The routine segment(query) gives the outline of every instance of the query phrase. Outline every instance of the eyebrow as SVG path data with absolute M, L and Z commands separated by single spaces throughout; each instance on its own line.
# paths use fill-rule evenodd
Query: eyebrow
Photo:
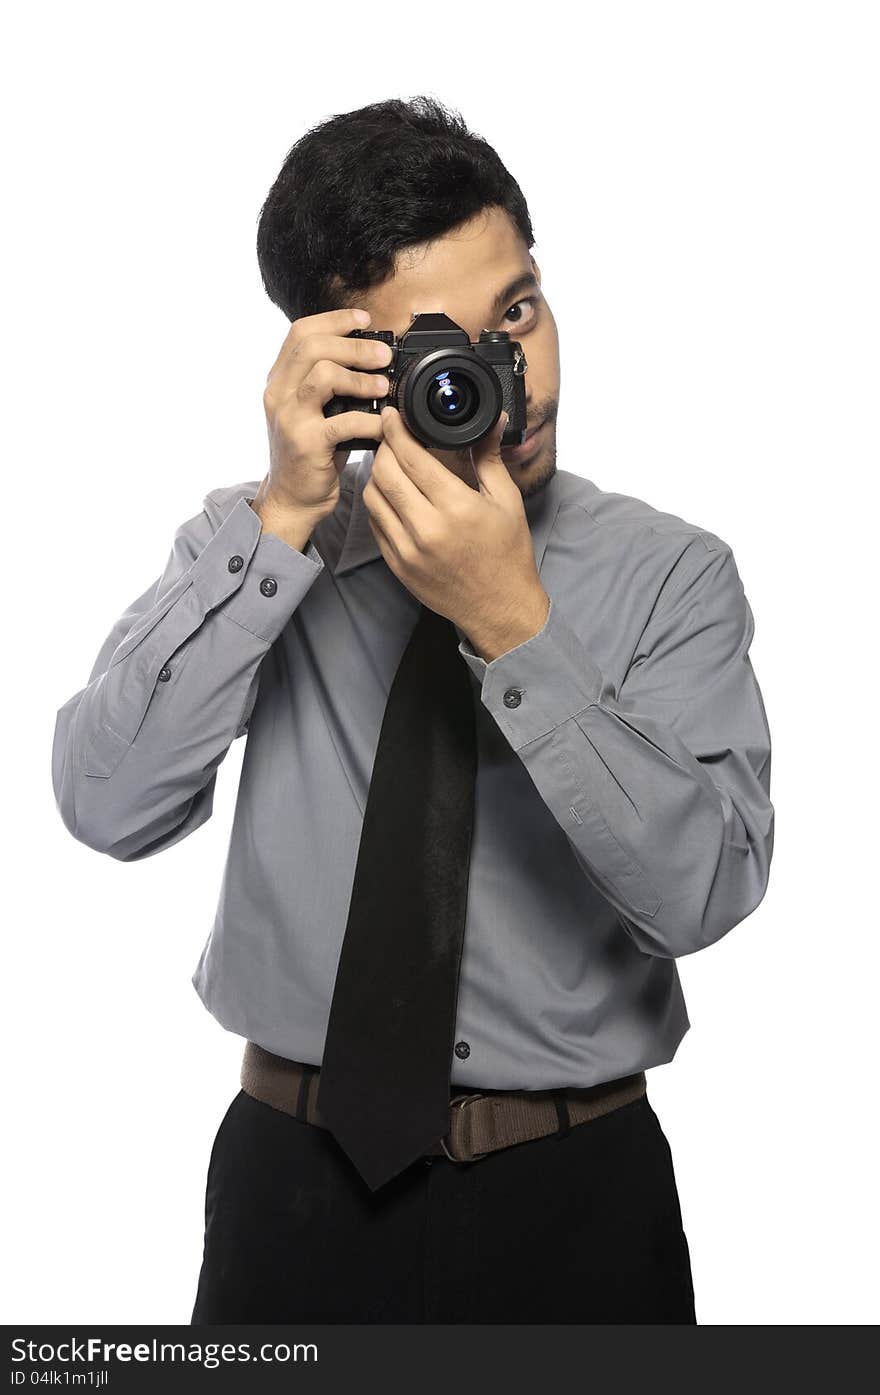
M 501 311 L 509 307 L 519 292 L 528 289 L 539 289 L 539 283 L 534 273 L 530 271 L 521 274 L 504 287 L 495 297 L 490 307 L 490 319 L 493 324 Z

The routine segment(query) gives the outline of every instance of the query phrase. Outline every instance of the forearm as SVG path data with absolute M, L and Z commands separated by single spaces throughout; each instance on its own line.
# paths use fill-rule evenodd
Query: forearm
M 65 703 L 57 713 L 52 756 L 53 782 L 59 810 L 67 828 L 80 842 L 125 861 L 150 854 L 182 838 L 210 816 L 215 773 L 235 737 L 243 733 L 255 699 L 261 662 L 324 565 L 314 549 L 303 553 L 259 527 L 259 521 L 243 499 L 201 549 L 191 537 L 186 544 L 196 554 L 187 567 L 181 555 L 173 583 L 150 605 L 145 592 L 142 612 L 121 636 L 111 631 L 86 686 Z
M 618 909 L 633 939 L 645 952 L 672 957 L 692 952 L 718 939 L 756 907 L 766 889 L 773 839 L 773 810 L 769 798 L 769 736 L 761 700 L 747 656 L 751 619 L 743 612 L 741 640 L 710 683 L 689 702 L 658 704 L 639 692 L 637 675 L 618 698 L 583 642 L 554 602 L 543 628 L 520 645 L 486 663 L 464 642 L 460 649 L 481 682 L 481 698 L 567 836 L 585 874 Z
M 766 889 L 772 848 L 773 816 L 768 783 L 740 757 L 726 788 L 720 788 L 671 730 L 598 699 L 551 731 L 522 747 L 518 753 L 535 784 L 565 830 L 582 869 L 629 922 L 629 932 L 642 951 L 671 958 L 689 954 L 717 941 L 756 909 Z

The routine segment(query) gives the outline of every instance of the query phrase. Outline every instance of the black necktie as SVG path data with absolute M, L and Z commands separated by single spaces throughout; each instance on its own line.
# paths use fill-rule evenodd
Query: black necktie
M 319 1079 L 318 1108 L 325 1123 L 373 1191 L 395 1176 L 447 1132 L 456 1001 L 466 912 L 477 756 L 474 707 L 469 672 L 458 651 L 458 639 L 453 622 L 422 605 L 390 690 L 373 765 L 344 940 L 337 971 Z

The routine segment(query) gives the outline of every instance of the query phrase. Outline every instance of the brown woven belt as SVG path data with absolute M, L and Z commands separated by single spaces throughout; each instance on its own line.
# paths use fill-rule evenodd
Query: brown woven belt
M 596 1118 L 646 1095 L 646 1077 L 644 1071 L 590 1087 L 574 1087 L 537 1091 L 467 1090 L 450 1096 L 449 1131 L 431 1147 L 424 1156 L 445 1156 L 453 1162 L 473 1162 L 493 1151 L 553 1134 L 563 1136 L 572 1127 Z M 302 1121 L 327 1128 L 316 1105 L 320 1068 L 275 1055 L 253 1042 L 246 1042 L 239 1083 L 247 1094 Z

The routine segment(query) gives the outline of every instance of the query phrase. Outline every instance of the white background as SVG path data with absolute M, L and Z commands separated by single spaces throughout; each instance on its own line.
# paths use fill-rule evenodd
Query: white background
M 309 125 L 372 100 L 428 92 L 454 107 L 496 147 L 530 201 L 544 291 L 558 320 L 563 358 L 558 465 L 715 531 L 732 545 L 757 624 L 751 654 L 771 723 L 777 835 L 770 887 L 759 909 L 718 944 L 679 962 L 692 1025 L 673 1063 L 649 1073 L 649 1093 L 672 1147 L 702 1324 L 843 1324 L 876 1322 L 877 715 L 875 593 L 878 444 L 878 9 L 869 3 L 696 3 L 400 7 L 178 4 L 17 6 L 4 25 L 3 399 L 6 855 L 3 966 L 5 1323 L 189 1322 L 200 1261 L 206 1169 L 215 1131 L 237 1088 L 242 1041 L 213 1022 L 189 981 L 213 918 L 244 745 L 236 742 L 221 769 L 211 823 L 161 856 L 124 866 L 73 841 L 54 807 L 49 756 L 56 709 L 81 687 L 112 621 L 163 568 L 175 529 L 213 487 L 262 476 L 268 464 L 261 390 L 289 324 L 263 293 L 254 248 L 259 209 L 288 149 Z

